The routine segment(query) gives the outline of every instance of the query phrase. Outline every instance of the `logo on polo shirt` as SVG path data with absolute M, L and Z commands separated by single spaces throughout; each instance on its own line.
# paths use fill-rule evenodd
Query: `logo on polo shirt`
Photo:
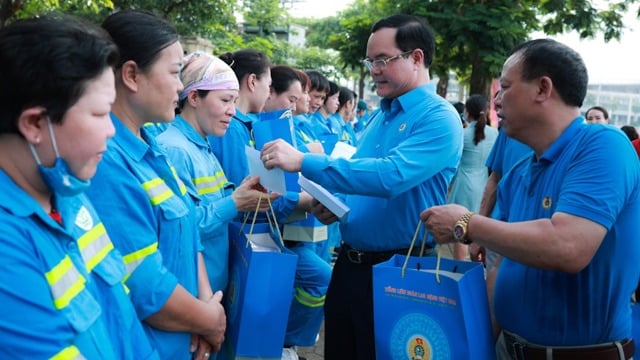
M 399 127 L 398 131 L 401 132 L 405 130 L 406 128 L 406 123 L 402 123 Z
M 89 212 L 83 205 L 76 216 L 75 220 L 75 224 L 81 229 L 86 231 L 90 230 L 93 226 L 93 220 L 90 213 Z
M 542 207 L 546 210 L 550 209 L 552 205 L 552 201 L 551 197 L 547 196 L 543 198 L 542 203 Z

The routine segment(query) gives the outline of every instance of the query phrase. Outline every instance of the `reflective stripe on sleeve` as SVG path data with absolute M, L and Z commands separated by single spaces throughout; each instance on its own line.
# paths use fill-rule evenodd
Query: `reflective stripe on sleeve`
M 130 276 L 146 257 L 154 253 L 158 250 L 158 241 L 146 247 L 141 249 L 123 256 L 124 261 L 126 270 L 126 274 L 122 282 L 126 282 Z
M 199 195 L 203 195 L 220 191 L 222 189 L 229 183 L 224 173 L 224 171 L 220 170 L 213 175 L 215 176 L 209 176 L 205 177 L 195 178 L 193 180 L 194 185 L 195 185 Z
M 159 205 L 159 204 L 173 196 L 173 192 L 164 181 L 163 179 L 159 178 L 155 178 L 142 184 L 143 189 L 147 192 L 148 197 L 153 205 Z
M 72 262 L 69 256 L 67 254 L 58 264 L 45 274 L 48 283 L 54 299 L 54 307 L 59 310 L 67 306 L 75 296 L 81 292 L 84 288 L 85 278 L 81 275 Z

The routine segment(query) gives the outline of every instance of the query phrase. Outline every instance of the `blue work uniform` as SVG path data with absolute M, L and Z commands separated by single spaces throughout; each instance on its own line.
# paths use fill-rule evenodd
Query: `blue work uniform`
M 610 126 L 584 123 L 583 117 L 577 117 L 540 157 L 523 158 L 503 179 L 498 188 L 499 220 L 514 222 L 551 218 L 557 211 L 588 219 L 605 227 L 608 231 L 592 260 L 585 268 L 574 274 L 558 271 L 540 269 L 520 263 L 505 257 L 500 265 L 495 287 L 494 308 L 496 318 L 501 327 L 524 338 L 529 342 L 547 346 L 581 346 L 617 341 L 632 337 L 630 298 L 637 285 L 640 274 L 640 244 L 637 240 L 637 225 L 640 218 L 640 168 L 636 154 L 624 133 Z
M 170 166 L 164 153 L 153 137 L 148 135 L 144 126 L 141 130 L 142 140 L 135 135 L 112 113 L 111 117 L 117 134 L 108 142 L 108 148 L 88 191 L 89 196 L 111 235 L 113 242 L 123 255 L 127 271 L 126 285 L 130 290 L 131 297 L 139 318 L 143 320 L 159 311 L 170 297 L 178 284 L 195 297 L 197 297 L 198 252 L 200 248 L 197 220 L 193 201 L 188 197 L 185 186 Z M 186 332 L 168 332 L 153 327 L 147 323 L 142 322 L 152 344 L 163 359 L 190 359 L 190 334 Z
M 169 128 L 157 138 L 158 142 L 165 150 L 170 161 L 176 169 L 178 175 L 187 188 L 187 192 L 195 202 L 201 241 L 204 249 L 203 255 L 210 284 L 213 291 L 225 290 L 228 282 L 228 258 L 229 254 L 228 223 L 238 215 L 237 207 L 231 196 L 233 189 L 233 184 L 229 183 L 218 161 L 211 151 L 208 141 L 179 115 L 171 124 Z
M 352 146 L 357 146 L 357 140 L 354 129 L 351 123 L 345 121 L 339 113 L 336 113 L 329 116 L 331 120 L 334 127 L 336 128 L 339 135 L 339 140 L 348 144 Z
M 517 162 L 524 157 L 533 155 L 533 150 L 528 146 L 510 137 L 504 133 L 504 128 L 500 128 L 498 135 L 486 161 L 486 165 L 491 171 L 496 172 L 504 176 L 508 171 L 512 169 Z
M 335 193 L 341 193 L 350 211 L 340 228 L 345 247 L 341 250 L 335 265 L 325 304 L 325 357 L 375 359 L 375 341 L 373 331 L 372 265 L 391 257 L 391 252 L 408 248 L 419 220 L 419 214 L 426 208 L 445 203 L 449 184 L 455 172 L 462 153 L 462 128 L 458 113 L 449 102 L 437 95 L 433 85 L 427 84 L 416 88 L 394 99 L 382 99 L 381 109 L 374 114 L 360 141 L 357 151 L 351 159 L 334 159 L 319 154 L 304 154 L 301 170 L 304 176 Z M 371 254 L 352 257 L 353 251 L 361 251 Z M 422 239 L 423 227 L 418 234 Z
M 301 114 L 293 117 L 294 128 L 294 132 L 296 137 L 296 143 L 299 150 L 304 152 L 308 152 L 308 147 L 307 149 L 306 144 L 314 142 L 319 142 L 318 138 L 313 131 L 311 125 L 310 120 L 306 114 Z
M 0 198 L 0 252 L 2 259 L 0 267 L 0 359 L 35 358 L 40 359 L 158 359 L 158 355 L 152 348 L 140 323 L 122 282 L 125 275 L 125 267 L 119 251 L 115 249 L 102 223 L 84 193 L 71 197 L 54 196 L 54 205 L 61 217 L 62 225 L 52 219 L 32 197 L 14 183 L 4 171 L 0 170 L 0 186 L 4 194 Z

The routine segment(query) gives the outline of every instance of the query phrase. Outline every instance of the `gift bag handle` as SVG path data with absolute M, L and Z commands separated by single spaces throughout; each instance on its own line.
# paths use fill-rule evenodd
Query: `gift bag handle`
M 272 205 L 269 197 L 267 195 L 266 199 L 269 205 L 269 209 L 266 213 L 268 224 L 272 233 L 275 226 L 279 244 L 285 247 L 282 237 Z M 258 200 L 255 211 L 253 212 L 253 216 L 248 234 L 250 235 L 253 234 L 254 225 L 255 225 L 261 202 L 263 197 L 261 195 Z M 246 213 L 240 230 L 242 233 L 242 230 L 248 221 L 249 213 Z M 249 245 L 249 238 L 247 237 L 246 247 L 250 246 Z
M 423 222 L 419 221 L 415 231 L 407 254 L 403 265 L 401 270 L 401 274 L 402 278 L 404 278 L 407 265 L 416 241 L 419 231 L 420 227 Z M 440 284 L 440 279 L 439 275 L 441 254 L 441 246 L 437 244 L 437 256 L 436 269 L 435 274 L 437 283 Z M 425 230 L 423 234 L 421 248 L 419 256 L 421 257 L 423 256 L 426 243 L 427 232 L 426 225 Z

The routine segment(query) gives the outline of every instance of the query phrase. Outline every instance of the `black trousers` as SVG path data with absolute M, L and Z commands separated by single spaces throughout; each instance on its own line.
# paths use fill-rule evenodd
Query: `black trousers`
M 354 264 L 349 260 L 345 251 L 341 251 L 334 266 L 332 277 L 325 300 L 325 347 L 324 352 L 326 360 L 375 360 L 375 344 L 373 322 L 372 271 L 372 264 Z

